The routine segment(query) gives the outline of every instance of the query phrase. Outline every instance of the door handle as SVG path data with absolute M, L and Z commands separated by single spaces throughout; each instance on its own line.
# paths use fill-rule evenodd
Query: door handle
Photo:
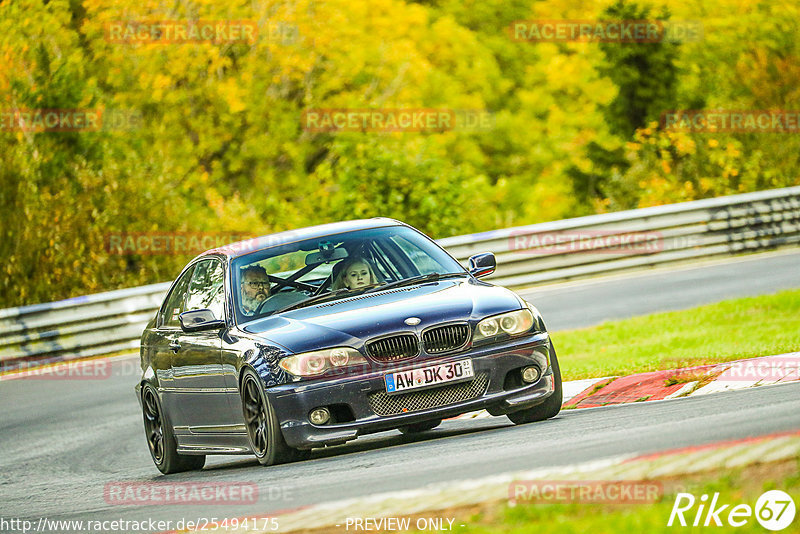
M 177 353 L 178 351 L 181 347 L 180 343 L 176 340 L 174 340 L 170 342 L 169 346 L 170 350 L 174 353 Z

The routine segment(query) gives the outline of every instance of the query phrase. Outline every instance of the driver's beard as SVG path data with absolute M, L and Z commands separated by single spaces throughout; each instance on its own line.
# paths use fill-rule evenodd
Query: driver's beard
M 250 297 L 246 295 L 243 295 L 243 304 L 246 309 L 253 311 L 257 310 L 261 303 L 263 303 L 266 298 L 263 300 L 259 300 L 254 297 Z

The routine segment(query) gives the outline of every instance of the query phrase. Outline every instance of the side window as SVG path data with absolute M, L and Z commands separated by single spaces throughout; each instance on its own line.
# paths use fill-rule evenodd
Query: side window
M 207 260 L 199 263 L 195 268 L 190 282 L 185 311 L 200 309 L 210 309 L 218 319 L 224 319 L 224 268 L 221 262 L 216 260 Z
M 162 312 L 161 325 L 169 327 L 180 327 L 179 314 L 185 311 L 184 304 L 190 280 L 196 267 L 192 267 L 184 273 L 184 274 L 176 284 L 167 299 Z

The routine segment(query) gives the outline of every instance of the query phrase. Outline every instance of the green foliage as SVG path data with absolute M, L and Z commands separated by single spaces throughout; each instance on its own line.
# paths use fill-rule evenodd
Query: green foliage
M 486 180 L 464 165 L 456 166 L 448 159 L 446 151 L 432 138 L 402 138 L 389 141 L 358 137 L 336 141 L 324 163 L 316 169 L 315 175 L 328 191 L 330 213 L 340 213 L 342 219 L 366 218 L 380 216 L 401 219 L 434 235 L 456 235 L 465 227 L 476 228 L 492 209 L 489 197 L 491 190 Z
M 383 215 L 403 219 L 436 238 L 629 207 L 670 202 L 797 183 L 798 140 L 787 135 L 776 141 L 767 134 L 688 135 L 664 132 L 649 124 L 663 107 L 796 108 L 800 78 L 797 5 L 745 5 L 733 0 L 662 4 L 548 1 L 466 0 L 349 2 L 196 0 L 167 4 L 154 0 L 131 3 L 126 0 L 17 0 L 0 3 L 0 112 L 17 109 L 85 109 L 138 119 L 124 127 L 74 132 L 0 130 L 0 281 L 0 307 L 47 301 L 104 290 L 172 279 L 189 256 L 110 255 L 103 244 L 110 234 L 138 232 L 224 232 L 254 235 L 337 220 Z M 705 41 L 679 45 L 616 45 L 580 42 L 533 44 L 511 40 L 508 28 L 514 20 L 593 19 L 667 12 L 677 19 L 703 19 Z M 427 108 L 486 111 L 493 117 L 489 127 L 430 133 L 318 133 L 302 130 L 301 113 L 312 108 Z M 260 37 L 252 42 L 171 44 L 121 43 L 106 39 L 107 24 L 117 21 L 190 20 L 254 20 Z
M 599 69 L 601 74 L 608 77 L 618 89 L 617 95 L 608 105 L 604 111 L 613 133 L 623 138 L 630 136 L 635 130 L 645 127 L 649 121 L 658 120 L 663 111 L 673 109 L 676 103 L 678 76 L 676 62 L 678 55 L 678 45 L 667 40 L 643 43 L 636 42 L 620 43 L 608 42 L 598 43 L 607 60 Z M 623 0 L 618 1 L 604 10 L 602 20 L 626 20 L 630 21 L 649 20 L 669 21 L 669 10 L 664 10 L 656 17 L 651 17 L 651 9 Z
M 673 4 L 673 18 L 680 20 L 700 20 L 703 25 L 703 41 L 681 44 L 677 64 L 679 75 L 677 103 L 669 109 L 797 110 L 800 99 L 800 69 L 796 58 L 800 56 L 800 43 L 791 36 L 800 31 L 800 7 L 791 2 L 761 3 L 752 4 L 717 0 L 696 6 Z M 627 169 L 612 171 L 606 192 L 605 204 L 608 210 L 642 207 L 800 184 L 797 168 L 800 161 L 800 139 L 796 133 L 680 133 L 660 130 L 654 115 L 653 122 L 638 130 L 626 145 Z
M 598 69 L 599 74 L 611 80 L 617 89 L 617 95 L 607 104 L 600 108 L 607 122 L 610 133 L 617 139 L 628 139 L 637 129 L 644 128 L 649 121 L 658 120 L 663 111 L 675 109 L 678 78 L 676 63 L 679 46 L 666 40 L 656 42 L 602 42 L 597 45 L 603 53 L 604 59 Z M 620 194 L 618 185 L 613 178 L 628 169 L 631 164 L 625 159 L 623 149 L 619 146 L 605 146 L 592 140 L 586 147 L 586 154 L 593 164 L 592 169 L 587 172 L 575 167 L 568 171 L 575 184 L 574 188 L 583 204 L 590 204 L 594 200 L 635 196 L 626 191 Z M 620 21 L 638 21 L 653 20 L 650 7 L 643 7 L 625 0 L 618 0 L 603 11 L 601 20 Z M 668 10 L 664 9 L 655 20 L 664 21 L 670 20 Z

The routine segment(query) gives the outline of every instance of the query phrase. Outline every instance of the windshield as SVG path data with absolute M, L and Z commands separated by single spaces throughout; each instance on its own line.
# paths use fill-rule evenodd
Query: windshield
M 431 240 L 413 229 L 403 226 L 392 226 L 380 228 L 354 231 L 301 241 L 252 253 L 234 260 L 232 267 L 234 294 L 237 322 L 241 323 L 311 303 L 345 297 L 351 294 L 375 289 L 407 279 L 428 275 L 467 274 L 462 266 Z

